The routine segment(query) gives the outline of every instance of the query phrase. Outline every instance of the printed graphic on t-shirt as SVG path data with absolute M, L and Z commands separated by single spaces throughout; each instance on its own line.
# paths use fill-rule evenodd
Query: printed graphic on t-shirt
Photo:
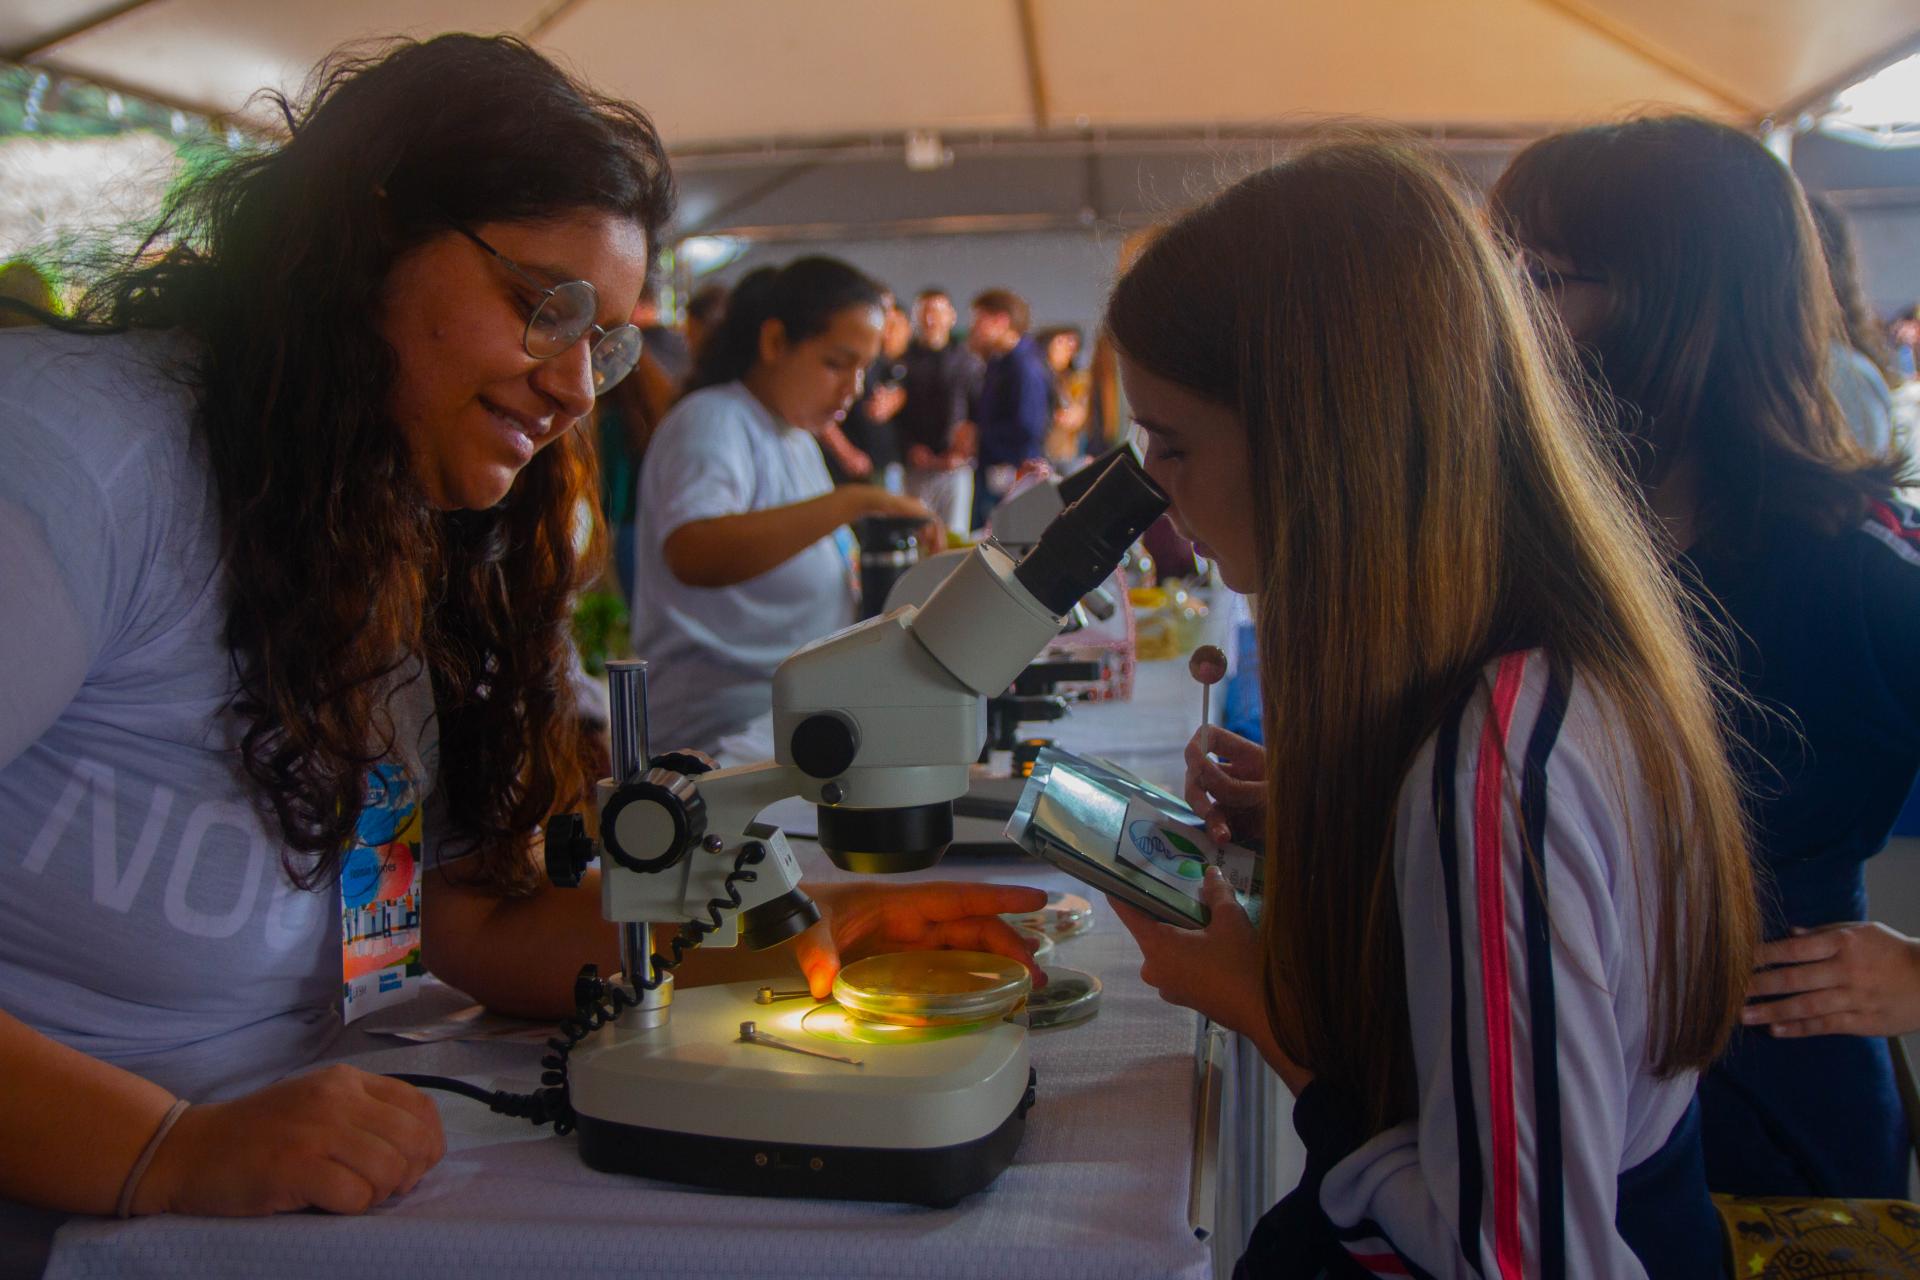
M 391 763 L 376 766 L 367 775 L 367 791 L 353 845 L 343 863 L 340 879 L 342 924 L 343 1016 L 348 1021 L 409 998 L 424 972 L 421 962 L 420 931 L 422 813 L 418 791 L 404 768 Z

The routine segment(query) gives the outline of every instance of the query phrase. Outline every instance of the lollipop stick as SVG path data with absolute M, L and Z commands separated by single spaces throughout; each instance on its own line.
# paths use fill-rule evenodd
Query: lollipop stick
M 1204 645 L 1196 649 L 1189 662 L 1189 673 L 1202 685 L 1202 713 L 1201 722 L 1203 729 L 1211 723 L 1210 706 L 1211 686 L 1225 677 L 1227 666 L 1225 653 L 1216 646 Z

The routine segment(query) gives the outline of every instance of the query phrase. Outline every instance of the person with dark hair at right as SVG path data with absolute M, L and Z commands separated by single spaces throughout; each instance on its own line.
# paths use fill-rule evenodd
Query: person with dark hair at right
M 1844 214 L 1826 197 L 1808 193 L 1808 203 L 1819 238 L 1843 330 L 1831 342 L 1827 383 L 1860 444 L 1875 456 L 1886 453 L 1894 444 L 1892 391 L 1902 383 L 1885 331 L 1868 302 L 1860 279 L 1854 240 Z
M 978 432 L 972 524 L 978 529 L 1009 491 L 1025 466 L 1044 458 L 1045 437 L 1052 420 L 1052 373 L 1037 343 L 1028 335 L 1030 312 L 1026 300 L 1010 290 L 995 287 L 974 297 L 968 347 L 986 363 L 971 417 Z
M 1912 941 L 1869 922 L 1863 863 L 1881 850 L 1920 768 L 1920 514 L 1893 500 L 1905 459 L 1864 449 L 1846 423 L 1825 376 L 1840 321 L 1811 216 L 1794 175 L 1752 135 L 1699 117 L 1663 116 L 1567 132 L 1524 149 L 1492 189 L 1493 215 L 1518 246 L 1529 274 L 1586 358 L 1668 553 L 1698 590 L 1696 622 L 1716 643 L 1752 830 L 1766 929 L 1739 1034 L 1700 1084 L 1707 1177 L 1714 1190 L 1738 1195 L 1905 1198 L 1911 1154 L 1886 1036 L 1903 1029 L 1891 994 L 1912 980 L 1920 959 Z
M 885 299 L 883 288 L 841 260 L 815 256 L 753 271 L 735 286 L 721 330 L 704 346 L 688 391 L 655 432 L 640 476 L 633 649 L 654 664 L 649 707 L 654 740 L 710 751 L 770 710 L 773 671 L 793 650 L 856 620 L 848 525 L 867 514 L 933 518 L 923 503 L 870 484 L 833 485 L 817 437 L 843 419 L 880 349 Z

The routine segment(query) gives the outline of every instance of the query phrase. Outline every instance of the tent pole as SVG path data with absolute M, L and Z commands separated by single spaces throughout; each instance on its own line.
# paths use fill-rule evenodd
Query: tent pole
M 1015 0 L 1020 30 L 1035 130 L 1044 133 L 1049 127 L 1049 105 L 1047 87 L 1041 55 L 1035 0 Z
M 1717 100 L 1749 121 L 1757 121 L 1762 115 L 1762 108 L 1720 81 L 1610 17 L 1595 11 L 1581 0 L 1536 0 L 1539 4 L 1582 25 L 1613 44 L 1685 82 L 1692 87 Z
M 0 51 L 0 60 L 23 64 L 71 40 L 99 29 L 151 4 L 155 0 L 120 0 L 120 2 L 40 37 L 27 44 Z
M 551 0 L 527 25 L 520 34 L 530 43 L 536 43 L 554 26 L 584 0 Z
M 1916 29 L 1845 70 L 1781 105 L 1769 114 L 1774 119 L 1789 123 L 1811 108 L 1824 107 L 1829 99 L 1841 91 L 1913 53 L 1920 52 L 1920 29 Z

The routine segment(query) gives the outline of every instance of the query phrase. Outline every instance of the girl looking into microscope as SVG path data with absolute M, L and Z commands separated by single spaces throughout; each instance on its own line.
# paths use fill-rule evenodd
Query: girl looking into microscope
M 584 962 L 621 967 L 594 885 L 562 893 L 540 877 L 542 823 L 580 800 L 581 728 L 567 681 L 569 605 L 593 570 L 576 544 L 576 514 L 596 484 L 590 445 L 575 428 L 638 358 L 638 335 L 627 325 L 674 194 L 660 137 L 638 107 L 598 96 L 515 39 L 452 35 L 322 65 L 303 104 L 284 104 L 291 137 L 186 182 L 143 253 L 94 283 L 74 322 L 6 330 L 0 347 L 0 826 L 15 839 L 0 867 L 0 1264 L 29 1266 L 59 1213 L 248 1215 L 311 1208 L 358 1213 L 416 1185 L 445 1151 L 437 1110 L 411 1085 L 341 1066 L 294 1075 L 327 1055 L 342 1031 L 343 923 L 369 842 L 422 873 L 410 891 L 425 968 L 495 1009 L 549 1020 L 573 1011 L 572 980 Z M 937 885 L 815 891 L 827 919 L 797 948 L 812 982 L 830 981 L 842 948 L 961 945 L 1027 953 L 997 914 L 1041 905 L 1038 891 Z M 679 975 L 696 983 L 717 961 L 694 952 Z
M 1702 1173 L 1694 1081 L 1725 1043 L 1741 1004 L 1755 929 L 1746 844 L 1713 696 L 1670 576 L 1617 471 L 1568 401 L 1557 376 L 1567 354 L 1535 329 L 1520 273 L 1437 165 L 1406 143 L 1330 142 L 1248 179 L 1164 229 L 1115 287 L 1106 316 L 1153 476 L 1172 497 L 1174 518 L 1231 587 L 1256 597 L 1266 746 L 1204 727 L 1188 747 L 1188 797 L 1218 835 L 1264 836 L 1268 866 L 1257 926 L 1215 875 L 1205 887 L 1213 923 L 1190 933 L 1114 904 L 1140 944 L 1150 985 L 1251 1038 L 1292 1091 L 1307 1158 L 1303 1181 L 1259 1223 L 1237 1275 L 1314 1274 L 1712 1276 L 1723 1270 L 1723 1232 Z

